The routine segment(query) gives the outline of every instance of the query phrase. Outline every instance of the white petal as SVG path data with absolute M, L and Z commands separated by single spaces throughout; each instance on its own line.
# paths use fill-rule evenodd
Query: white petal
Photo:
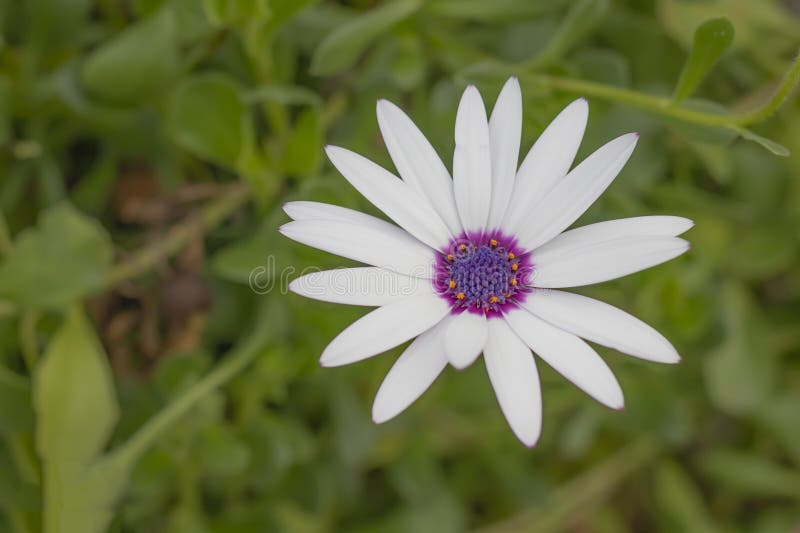
M 536 249 L 536 257 L 543 261 L 562 253 L 567 253 L 572 250 L 601 242 L 614 240 L 626 237 L 659 236 L 672 237 L 682 234 L 695 224 L 687 218 L 672 216 L 642 216 L 601 222 L 584 226 L 562 233 L 540 247 Z
M 529 349 L 501 318 L 488 320 L 489 334 L 484 351 L 484 359 L 489 377 L 502 411 L 515 435 L 528 447 L 534 446 L 540 436 L 542 421 L 542 408 L 540 383 L 535 361 Z
M 609 347 L 639 358 L 662 363 L 676 363 L 680 361 L 678 353 L 666 338 L 653 328 L 635 317 L 607 303 L 580 295 L 556 290 L 540 290 L 531 295 L 522 305 L 525 309 L 554 326 L 590 341 Z
M 325 367 L 346 365 L 367 358 L 395 347 L 429 329 L 441 320 L 449 311 L 450 305 L 436 294 L 409 297 L 373 310 L 342 331 L 325 349 L 320 358 L 320 363 Z
M 532 250 L 545 243 L 560 233 L 575 221 L 600 196 L 621 170 L 634 150 L 639 134 L 626 134 L 609 142 L 589 156 L 553 187 L 528 215 L 520 227 L 520 244 L 528 250 Z
M 405 182 L 427 199 L 454 235 L 460 234 L 462 229 L 455 203 L 452 179 L 446 167 L 428 140 L 407 115 L 397 106 L 386 100 L 379 100 L 377 104 L 378 123 L 385 143 L 398 172 Z
M 452 365 L 458 369 L 463 369 L 472 364 L 482 351 L 486 343 L 488 330 L 486 316 L 465 312 L 448 318 L 444 339 L 445 354 Z
M 513 234 L 517 232 L 521 223 L 528 218 L 534 207 L 553 187 L 557 182 L 567 174 L 581 143 L 588 119 L 588 102 L 582 98 L 572 102 L 550 123 L 531 148 L 522 163 L 517 174 L 513 198 L 509 205 L 503 224 L 504 229 Z
M 310 201 L 292 201 L 284 204 L 283 209 L 286 214 L 294 220 L 333 220 L 351 222 L 368 225 L 379 219 L 370 215 L 351 209 L 335 205 Z
M 492 228 L 499 227 L 506 212 L 512 193 L 517 169 L 522 127 L 522 97 L 518 79 L 512 76 L 505 84 L 498 97 L 489 121 L 490 149 L 492 182 L 491 197 L 491 202 L 487 227 Z
M 453 163 L 454 195 L 457 207 L 464 229 L 468 232 L 484 231 L 487 222 L 491 196 L 491 164 L 489 134 L 489 128 L 484 105 L 478 90 L 471 84 L 464 92 L 458 108 L 455 127 L 455 149 Z
M 357 267 L 312 272 L 294 279 L 289 285 L 289 290 L 303 296 L 323 301 L 353 305 L 382 306 L 412 296 L 422 294 L 433 294 L 433 288 L 429 280 L 412 277 L 375 267 Z
M 396 361 L 383 381 L 376 395 L 372 410 L 372 417 L 374 422 L 381 423 L 391 419 L 403 411 L 421 396 L 430 386 L 440 374 L 447 364 L 447 359 L 443 351 L 442 335 L 444 330 L 442 321 L 416 338 Z
M 588 245 L 571 249 L 563 253 L 553 253 L 541 259 L 533 253 L 534 270 L 532 280 L 534 286 L 544 288 L 560 288 L 581 286 L 598 283 L 627 275 L 648 268 L 679 256 L 689 249 L 689 243 L 683 239 L 672 237 L 630 237 Z
M 598 401 L 614 409 L 620 409 L 625 405 L 621 388 L 608 366 L 592 348 L 578 337 L 551 325 L 523 309 L 515 309 L 503 316 L 517 335 L 540 357 L 558 372 Z
M 398 224 L 421 241 L 436 249 L 444 248 L 452 239 L 452 235 L 441 219 L 426 200 L 404 182 L 368 159 L 354 152 L 335 146 L 327 146 L 326 152 L 331 162 L 342 174 L 361 194 Z
M 302 220 L 290 222 L 280 227 L 279 232 L 291 239 L 324 251 L 403 274 L 417 277 L 430 278 L 432 274 L 434 255 L 433 251 L 401 229 L 387 222 L 364 214 L 365 220 L 360 223 L 338 220 Z

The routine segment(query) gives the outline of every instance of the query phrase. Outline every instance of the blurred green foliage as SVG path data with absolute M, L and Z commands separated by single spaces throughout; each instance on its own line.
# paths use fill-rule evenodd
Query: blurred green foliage
M 114 532 L 413 531 L 677 531 L 782 533 L 800 528 L 800 102 L 790 92 L 800 73 L 800 7 L 795 0 L 413 0 L 336 2 L 307 0 L 0 0 L 0 532 Z M 352 367 L 322 370 L 315 361 L 329 339 L 364 311 L 283 295 L 286 268 L 335 267 L 346 262 L 283 240 L 276 233 L 286 199 L 314 199 L 374 212 L 321 158 L 325 142 L 346 146 L 392 168 L 378 132 L 374 105 L 385 97 L 405 107 L 450 165 L 456 104 L 466 82 L 477 83 L 490 107 L 507 75 L 520 76 L 524 98 L 523 151 L 563 106 L 578 96 L 589 96 L 591 114 L 581 156 L 621 133 L 636 130 L 643 134 L 631 162 L 581 222 L 648 214 L 673 214 L 693 218 L 692 251 L 680 260 L 584 291 L 630 311 L 665 332 L 684 357 L 679 366 L 659 367 L 602 350 L 625 388 L 627 409 L 618 413 L 598 406 L 543 365 L 544 434 L 535 450 L 527 450 L 508 432 L 480 363 L 463 372 L 448 371 L 408 412 L 380 427 L 369 421 L 370 402 L 399 349 Z

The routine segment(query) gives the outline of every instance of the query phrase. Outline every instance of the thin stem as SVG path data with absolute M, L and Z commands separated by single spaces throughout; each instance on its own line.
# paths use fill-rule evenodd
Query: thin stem
M 250 193 L 249 189 L 243 185 L 237 185 L 226 192 L 217 200 L 204 208 L 200 214 L 176 225 L 169 230 L 164 238 L 138 251 L 129 258 L 114 266 L 104 281 L 104 287 L 112 287 L 123 281 L 139 276 L 147 272 L 160 261 L 176 253 L 190 242 L 192 238 L 205 229 L 214 226 L 244 204 L 248 200 Z
M 658 456 L 659 450 L 656 444 L 649 438 L 644 438 L 627 446 L 608 459 L 562 486 L 547 503 L 522 512 L 512 518 L 480 530 L 480 533 L 495 533 L 520 532 L 533 533 L 565 530 L 570 524 L 570 520 L 579 514 L 586 516 L 586 512 L 606 500 L 624 480 L 649 463 Z
M 800 78 L 800 56 L 797 57 L 778 86 L 772 98 L 762 106 L 750 112 L 731 114 L 716 114 L 691 109 L 677 105 L 670 98 L 654 96 L 627 89 L 566 77 L 535 73 L 529 74 L 532 80 L 550 88 L 624 103 L 642 109 L 688 122 L 712 126 L 727 127 L 737 125 L 741 126 L 758 122 L 765 119 L 777 110 L 788 97 Z
M 256 326 L 256 330 L 249 337 L 210 372 L 206 376 L 186 390 L 183 394 L 152 417 L 125 443 L 113 452 L 109 460 L 118 461 L 125 465 L 132 465 L 161 435 L 209 394 L 224 384 L 242 370 L 261 353 L 269 334 L 267 328 Z

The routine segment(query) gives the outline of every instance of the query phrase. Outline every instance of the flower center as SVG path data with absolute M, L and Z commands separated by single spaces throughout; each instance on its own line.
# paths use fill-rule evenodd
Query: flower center
M 451 303 L 453 311 L 457 313 L 465 311 L 490 315 L 501 314 L 505 307 L 521 300 L 530 291 L 527 282 L 530 266 L 527 254 L 515 246 L 514 240 L 503 236 L 496 232 L 476 237 L 463 237 L 455 239 L 437 260 L 436 274 L 434 282 L 437 292 Z

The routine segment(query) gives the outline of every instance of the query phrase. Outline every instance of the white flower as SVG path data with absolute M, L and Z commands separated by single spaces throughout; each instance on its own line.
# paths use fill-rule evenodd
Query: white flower
M 588 107 L 585 98 L 572 102 L 548 125 L 517 170 L 523 108 L 518 80 L 511 77 L 503 87 L 489 121 L 479 91 L 472 85 L 463 94 L 456 117 L 453 178 L 423 134 L 399 108 L 387 101 L 378 101 L 377 116 L 383 138 L 402 180 L 364 157 L 332 145 L 326 149 L 330 161 L 359 192 L 399 225 L 339 206 L 310 202 L 290 202 L 283 207 L 293 221 L 280 227 L 281 233 L 303 244 L 374 266 L 321 272 L 299 277 L 289 287 L 298 294 L 325 301 L 378 307 L 345 329 L 325 349 L 320 359 L 322 366 L 339 366 L 362 360 L 416 338 L 401 355 L 381 385 L 373 405 L 373 420 L 381 423 L 399 414 L 425 391 L 449 363 L 460 370 L 470 365 L 481 353 L 501 409 L 518 439 L 532 447 L 540 436 L 542 407 L 539 377 L 532 352 L 596 400 L 617 410 L 623 407 L 623 394 L 610 368 L 582 338 L 652 362 L 675 363 L 680 359 L 672 345 L 656 330 L 620 309 L 596 300 L 557 289 L 602 282 L 648 268 L 684 253 L 690 245 L 678 236 L 694 224 L 688 219 L 670 216 L 650 216 L 607 221 L 563 232 L 601 195 L 629 159 L 639 135 L 625 134 L 605 144 L 570 171 L 587 123 Z

